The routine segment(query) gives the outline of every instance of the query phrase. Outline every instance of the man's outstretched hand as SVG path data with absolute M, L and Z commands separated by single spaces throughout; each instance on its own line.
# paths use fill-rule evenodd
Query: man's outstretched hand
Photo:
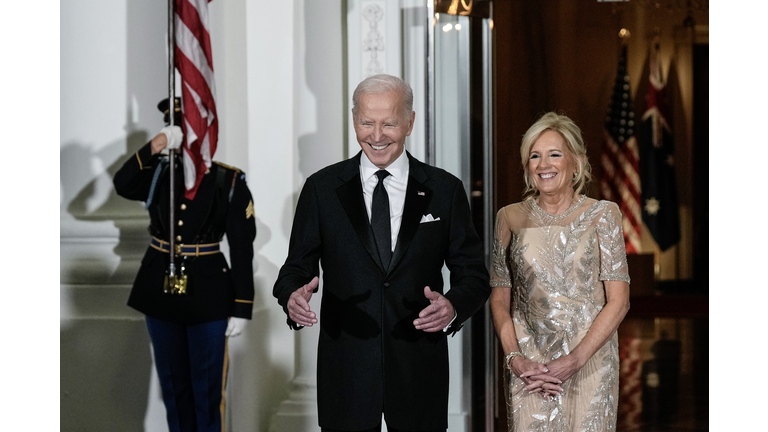
M 292 293 L 288 301 L 288 311 L 290 319 L 302 326 L 312 327 L 318 321 L 315 313 L 311 311 L 309 304 L 311 298 L 314 290 L 318 287 L 319 281 L 319 277 L 315 276 L 310 282 Z

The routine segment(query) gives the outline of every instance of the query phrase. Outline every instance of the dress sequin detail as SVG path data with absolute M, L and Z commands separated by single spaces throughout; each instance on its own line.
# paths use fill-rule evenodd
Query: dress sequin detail
M 553 216 L 545 212 L 532 200 L 508 206 L 498 212 L 493 250 L 491 286 L 512 288 L 511 311 L 519 348 L 526 358 L 545 363 L 566 355 L 582 340 L 606 302 L 603 280 L 619 280 L 629 282 L 620 212 L 616 204 L 608 201 L 595 201 L 585 206 L 583 197 L 564 214 Z M 534 431 L 545 432 L 568 431 L 616 431 L 619 363 L 617 333 L 610 338 L 576 374 L 562 384 L 564 391 L 562 395 L 549 402 L 537 394 L 527 394 L 524 383 L 511 373 L 507 373 L 508 431 Z
M 555 221 L 561 221 L 572 213 L 577 208 L 583 203 L 586 198 L 586 195 L 581 195 L 579 200 L 575 203 L 570 206 L 566 211 L 560 214 L 554 215 L 547 212 L 539 206 L 535 199 L 531 199 L 532 208 L 543 218 L 549 218 Z

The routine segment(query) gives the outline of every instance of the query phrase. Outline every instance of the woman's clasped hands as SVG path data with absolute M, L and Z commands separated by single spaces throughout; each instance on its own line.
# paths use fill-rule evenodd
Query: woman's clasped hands
M 564 390 L 561 385 L 563 381 L 552 375 L 546 365 L 519 356 L 512 359 L 511 372 L 526 384 L 525 390 L 531 393 L 537 393 L 546 399 L 550 400 L 562 394 Z

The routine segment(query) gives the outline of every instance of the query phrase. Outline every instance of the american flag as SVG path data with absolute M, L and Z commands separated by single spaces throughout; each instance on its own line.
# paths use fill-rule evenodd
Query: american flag
M 208 0 L 175 0 L 174 8 L 175 14 L 175 64 L 181 76 L 182 106 L 182 129 L 184 133 L 183 160 L 185 184 L 185 197 L 190 199 L 194 197 L 205 172 L 211 165 L 212 157 L 216 151 L 218 138 L 218 121 L 215 100 L 215 88 L 212 56 L 209 32 Z
M 658 44 L 656 44 L 650 54 L 649 63 L 649 84 L 646 96 L 646 104 L 642 119 L 642 126 L 639 131 L 640 169 L 642 184 L 642 219 L 662 252 L 677 243 L 680 238 L 680 232 L 676 182 L 673 162 L 674 148 L 673 137 L 667 114 L 669 108 L 665 82 L 662 77 L 660 64 L 658 60 Z
M 641 212 L 640 208 L 641 188 L 639 173 L 639 157 L 637 141 L 635 135 L 634 109 L 630 89 L 629 77 L 627 71 L 627 47 L 623 44 L 613 91 L 604 126 L 604 146 L 601 161 L 604 172 L 601 182 L 601 187 L 603 198 L 617 203 L 623 215 L 623 229 L 627 253 L 636 255 L 641 250 Z

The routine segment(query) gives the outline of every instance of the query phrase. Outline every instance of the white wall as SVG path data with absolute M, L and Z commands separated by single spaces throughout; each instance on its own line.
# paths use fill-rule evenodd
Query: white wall
M 140 204 L 128 202 L 116 196 L 111 186 L 111 177 L 127 155 L 134 153 L 163 122 L 155 106 L 165 94 L 164 8 L 151 0 L 77 0 L 61 4 L 60 124 L 60 356 L 61 430 L 142 430 L 146 414 L 157 412 L 147 408 L 157 405 L 158 393 L 150 393 L 152 370 L 149 343 L 142 317 L 125 306 L 129 287 L 146 243 L 146 216 Z
M 150 345 L 142 315 L 124 305 L 148 239 L 146 214 L 141 203 L 130 202 L 114 194 L 110 179 L 122 163 L 162 127 L 162 117 L 155 105 L 167 95 L 166 4 L 155 0 L 73 0 L 61 3 L 60 256 L 60 384 L 61 431 L 166 431 L 164 410 L 152 364 Z M 294 371 L 294 335 L 285 324 L 284 316 L 271 294 L 272 285 L 286 254 L 295 199 L 307 175 L 343 157 L 344 125 L 342 76 L 341 1 L 297 1 L 229 0 L 210 3 L 214 65 L 221 130 L 216 159 L 243 169 L 254 197 L 257 219 L 254 266 L 256 290 L 253 319 L 242 336 L 231 340 L 227 420 L 229 431 L 267 431 L 270 419 L 287 393 Z
M 124 161 L 163 127 L 156 103 L 167 96 L 166 3 L 155 0 L 72 0 L 61 3 L 60 90 L 60 418 L 61 431 L 167 431 L 143 316 L 124 305 L 148 240 L 146 213 L 141 203 L 130 202 L 114 194 L 111 178 Z M 264 0 L 221 0 L 210 2 L 211 34 L 220 124 L 220 140 L 215 159 L 243 169 L 254 198 L 257 227 L 254 263 L 255 292 L 253 319 L 242 335 L 229 341 L 230 367 L 226 419 L 229 431 L 267 431 L 295 413 L 296 398 L 301 399 L 301 430 L 317 430 L 313 410 L 316 328 L 292 333 L 270 291 L 286 255 L 294 205 L 304 181 L 314 171 L 358 152 L 348 131 L 349 103 L 344 100 L 362 77 L 351 72 L 350 45 L 343 22 L 363 4 L 378 3 L 388 6 L 387 38 L 392 51 L 387 52 L 387 72 L 402 76 L 397 1 L 319 0 L 270 1 Z M 423 155 L 423 138 L 411 138 L 409 145 L 416 156 Z M 418 112 L 416 121 L 423 121 L 425 114 Z M 460 408 L 451 415 L 463 418 Z

